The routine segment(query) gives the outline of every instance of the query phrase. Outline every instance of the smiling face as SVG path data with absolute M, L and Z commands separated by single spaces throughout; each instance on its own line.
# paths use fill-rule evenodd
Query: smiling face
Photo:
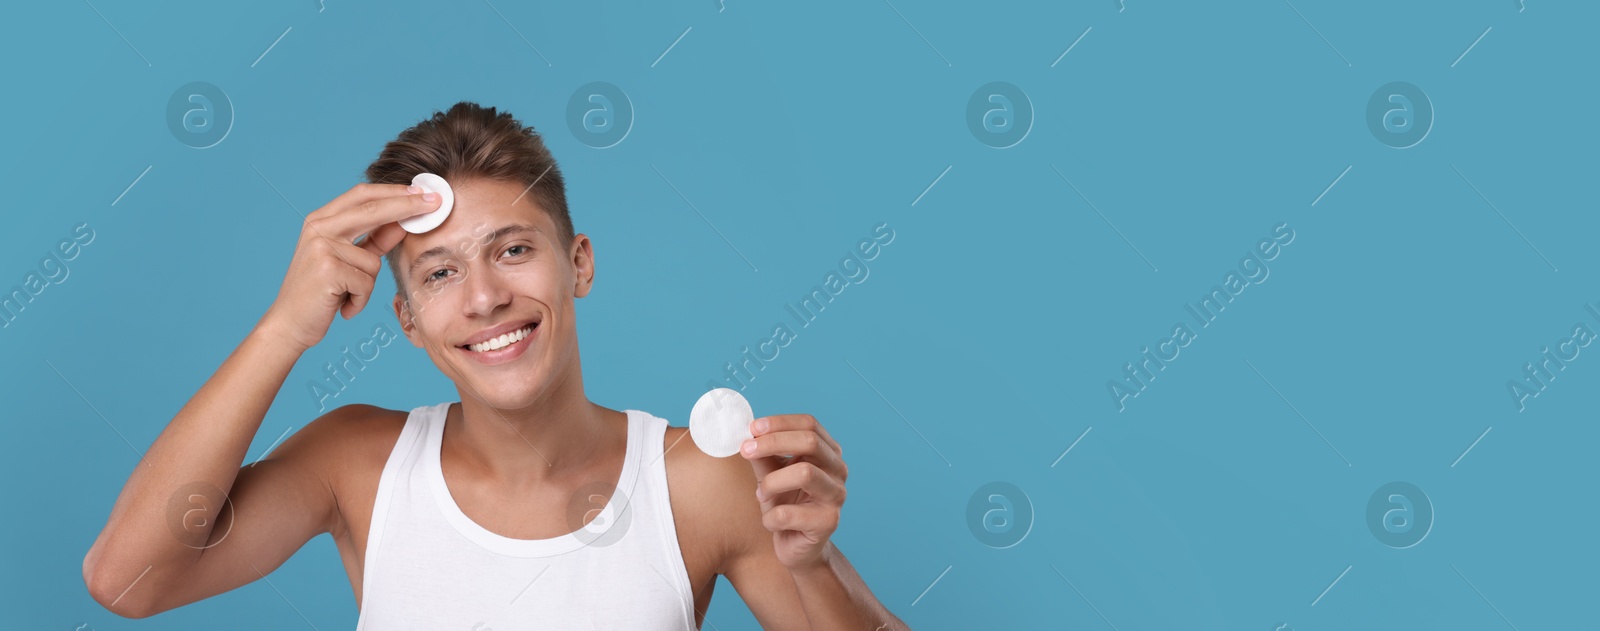
M 471 395 L 498 409 L 522 409 L 532 405 L 579 372 L 574 302 L 588 293 L 594 277 L 592 249 L 587 236 L 578 233 L 565 248 L 555 223 L 516 182 L 480 178 L 449 182 L 455 194 L 453 210 L 441 226 L 425 234 L 408 234 L 397 247 L 401 295 L 395 297 L 394 307 L 406 337 L 424 350 L 464 397 Z

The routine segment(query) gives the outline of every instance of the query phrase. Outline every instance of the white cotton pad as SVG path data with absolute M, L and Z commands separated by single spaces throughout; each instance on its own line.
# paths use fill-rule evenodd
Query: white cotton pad
M 426 192 L 434 192 L 440 194 L 440 205 L 436 210 L 400 220 L 399 223 L 405 231 L 415 234 L 421 234 L 437 228 L 450 214 L 453 204 L 453 192 L 448 183 L 440 176 L 430 173 L 419 173 L 413 179 L 411 184 L 421 188 Z
M 753 438 L 749 428 L 754 419 L 752 408 L 747 400 L 737 391 L 726 388 L 718 388 L 707 392 L 699 398 L 691 410 L 689 424 L 690 433 L 697 447 L 706 454 L 720 458 L 737 454 L 743 442 Z

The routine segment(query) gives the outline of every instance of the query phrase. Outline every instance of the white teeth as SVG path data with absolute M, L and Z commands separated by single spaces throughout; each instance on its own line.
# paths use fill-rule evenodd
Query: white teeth
M 525 338 L 532 332 L 533 326 L 531 325 L 512 333 L 508 333 L 482 343 L 468 345 L 468 349 L 474 352 L 487 352 L 504 348 Z

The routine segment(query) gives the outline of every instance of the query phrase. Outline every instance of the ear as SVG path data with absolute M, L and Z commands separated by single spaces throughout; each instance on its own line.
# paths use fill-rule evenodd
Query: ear
M 595 274 L 594 258 L 590 239 L 585 234 L 576 234 L 573 240 L 571 254 L 574 272 L 574 297 L 583 298 L 588 294 L 593 285 Z
M 403 332 L 410 342 L 416 347 L 421 348 L 422 344 L 418 338 L 415 329 L 415 320 L 410 303 L 401 293 L 397 292 L 394 297 L 392 305 Z

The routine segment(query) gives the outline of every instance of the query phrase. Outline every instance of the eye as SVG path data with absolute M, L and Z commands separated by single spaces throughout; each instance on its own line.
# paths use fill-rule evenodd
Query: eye
M 442 268 L 431 273 L 425 278 L 425 282 L 430 284 L 444 279 L 451 270 L 447 268 Z
M 531 248 L 525 245 L 518 244 L 508 247 L 503 253 L 513 256 L 518 256 L 527 252 L 531 252 Z

